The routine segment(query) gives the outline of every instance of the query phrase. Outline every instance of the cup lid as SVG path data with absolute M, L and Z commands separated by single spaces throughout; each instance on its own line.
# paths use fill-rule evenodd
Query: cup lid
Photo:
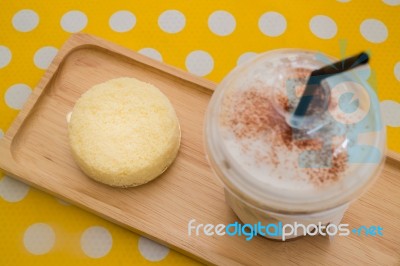
M 311 71 L 337 60 L 317 52 L 295 49 L 285 49 L 264 53 L 236 68 L 225 78 L 215 91 L 208 108 L 205 127 L 206 145 L 209 157 L 219 177 L 228 188 L 242 198 L 256 206 L 281 211 L 301 213 L 323 210 L 341 205 L 355 198 L 377 176 L 384 157 L 386 136 L 381 121 L 378 101 L 374 91 L 365 80 L 361 80 L 351 72 L 331 77 L 323 81 L 321 95 L 316 103 L 319 109 L 303 119 L 302 123 L 293 123 L 293 114 Z

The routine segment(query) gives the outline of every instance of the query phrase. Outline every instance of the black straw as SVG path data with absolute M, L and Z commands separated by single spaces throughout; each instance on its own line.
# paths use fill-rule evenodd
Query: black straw
M 321 81 L 324 79 L 332 76 L 352 69 L 358 66 L 368 63 L 369 57 L 367 53 L 363 52 L 359 54 L 348 58 L 343 60 L 316 70 L 312 71 L 307 83 L 306 87 L 297 107 L 294 113 L 295 116 L 300 116 L 300 117 L 305 115 L 312 100 L 318 88 L 321 89 L 320 86 Z

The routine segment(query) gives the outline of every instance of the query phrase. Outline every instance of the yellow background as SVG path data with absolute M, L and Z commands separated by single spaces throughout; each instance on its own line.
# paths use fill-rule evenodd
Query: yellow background
M 3 99 L 8 87 L 18 83 L 25 83 L 33 89 L 45 71 L 35 66 L 33 58 L 36 51 L 45 46 L 53 46 L 59 49 L 71 34 L 64 31 L 60 25 L 60 19 L 67 11 L 78 10 L 86 14 L 88 22 L 83 32 L 93 34 L 134 50 L 150 47 L 160 52 L 164 62 L 186 70 L 185 61 L 188 54 L 195 50 L 203 50 L 212 55 L 214 62 L 213 70 L 205 78 L 218 82 L 235 66 L 240 55 L 246 52 L 261 52 L 272 49 L 288 47 L 314 49 L 339 58 L 365 50 L 371 53 L 371 70 L 370 83 L 376 87 L 380 100 L 393 100 L 400 103 L 400 81 L 394 76 L 394 66 L 400 59 L 400 5 L 390 6 L 379 0 L 352 0 L 348 2 L 340 2 L 335 0 L 225 1 L 208 0 L 196 1 L 184 0 L 176 1 L 139 1 L 135 0 L 113 1 L 64 1 L 24 1 L 0 0 L 0 44 L 8 47 L 12 53 L 12 60 L 6 67 L 0 68 L 0 128 L 5 132 L 19 111 L 8 107 Z M 93 265 L 119 265 L 154 264 L 141 255 L 138 249 L 139 236 L 73 206 L 61 204 L 53 197 L 31 188 L 25 198 L 19 202 L 11 203 L 0 198 L 0 265 Z M 23 241 L 24 232 L 30 224 L 44 222 L 52 226 L 56 235 L 56 242 L 51 251 L 44 255 L 32 255 L 24 248 Z M 87 228 L 96 225 L 103 226 L 111 233 L 113 240 L 112 248 L 106 256 L 96 259 L 87 257 L 82 251 L 79 243 L 82 232 Z M 275 37 L 266 36 L 259 30 L 258 23 L 260 16 L 269 11 L 279 12 L 286 18 L 287 28 L 282 35 Z M 208 28 L 208 18 L 216 10 L 225 10 L 232 14 L 236 21 L 236 27 L 232 34 L 225 36 L 217 36 Z M 360 34 L 360 24 L 367 18 L 374 18 L 383 22 L 388 30 L 388 38 L 382 43 L 371 43 Z M 186 18 L 185 28 L 177 34 L 163 32 L 158 25 L 158 18 L 165 10 L 179 10 Z M 333 19 L 337 26 L 337 34 L 331 39 L 320 39 L 311 32 L 309 24 L 311 18 L 317 15 L 326 15 Z M 13 16 L 22 9 L 30 9 L 35 11 L 40 17 L 38 26 L 30 32 L 19 32 L 12 25 Z M 136 16 L 136 25 L 128 32 L 119 33 L 112 30 L 109 25 L 110 16 L 119 10 L 128 10 Z M 156 263 L 181 265 L 196 264 L 192 260 L 174 251 L 170 251 L 166 258 Z M 388 147 L 400 153 L 400 127 L 388 127 Z M 344 43 L 347 44 L 344 54 Z

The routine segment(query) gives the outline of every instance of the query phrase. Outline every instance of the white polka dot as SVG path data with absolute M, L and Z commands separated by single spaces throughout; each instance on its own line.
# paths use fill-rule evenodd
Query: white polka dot
M 50 46 L 45 46 L 47 47 L 43 47 L 36 51 L 35 55 L 34 56 L 34 63 L 36 66 L 37 67 L 41 69 L 47 69 L 52 61 L 56 55 L 58 51 L 58 49 L 54 47 Z
M 5 101 L 7 105 L 11 108 L 19 110 L 20 109 L 21 109 L 29 97 L 32 91 L 30 87 L 24 84 L 15 84 L 7 89 L 5 96 Z
M 4 133 L 2 129 L 0 129 L 0 139 L 4 137 Z
M 134 14 L 129 11 L 127 11 L 121 10 L 123 11 L 118 11 L 113 14 L 110 18 L 109 21 L 109 25 L 111 29 L 117 32 L 127 32 L 131 30 L 136 24 L 136 18 Z
M 388 36 L 388 32 L 387 28 L 384 23 L 376 19 L 366 19 L 361 23 L 360 28 L 361 35 L 368 41 L 374 43 L 381 43 L 385 41 L 386 40 Z
M 248 61 L 258 55 L 256 54 L 258 53 L 252 52 L 246 52 L 244 53 L 239 57 L 237 61 L 237 65 L 240 65 Z
M 75 33 L 80 31 L 84 29 L 86 26 L 88 22 L 87 16 L 83 12 L 75 10 L 74 11 L 70 11 L 64 14 L 61 19 L 61 27 L 62 27 L 64 31 L 71 33 Z
M 391 6 L 395 6 L 400 5 L 400 0 L 383 0 L 384 3 Z
M 139 250 L 142 256 L 146 258 L 148 260 L 154 262 L 163 260 L 168 254 L 169 252 L 169 248 L 164 246 L 144 237 L 140 237 L 139 240 L 139 245 L 138 243 Z
M 36 28 L 39 22 L 39 17 L 37 13 L 32 10 L 24 9 L 25 10 L 21 10 L 18 12 L 13 16 L 12 23 L 14 27 L 17 31 L 23 32 L 27 32 L 31 31 Z
M 397 80 L 400 81 L 400 62 L 397 62 L 395 65 L 394 70 L 394 74 Z
M 18 202 L 24 199 L 28 193 L 30 188 L 29 186 L 13 178 L 6 176 L 4 176 L 0 181 L 0 196 L 5 200 L 9 202 Z
M 113 240 L 111 235 L 108 230 L 103 227 L 98 226 L 94 226 L 85 230 L 81 237 L 80 243 L 83 251 L 86 255 L 92 258 L 99 258 L 104 256 L 108 254 L 112 247 Z
M 339 2 L 346 3 L 352 1 L 350 0 L 336 0 Z
M 390 100 L 385 100 L 380 103 L 382 115 L 383 120 L 386 125 L 394 127 L 400 127 L 400 103 Z
M 31 253 L 35 255 L 41 255 L 49 252 L 53 247 L 55 243 L 55 234 L 53 229 L 48 225 L 44 223 L 37 223 L 32 225 L 25 231 L 23 240 L 25 248 Z
M 215 34 L 221 36 L 226 36 L 230 34 L 235 30 L 236 26 L 236 21 L 233 15 L 226 11 L 216 11 L 210 15 L 208 19 L 208 26 L 211 31 Z
M 11 60 L 12 56 L 11 52 L 8 47 L 0 45 L 0 68 L 2 68 L 8 65 Z
M 204 76 L 208 74 L 213 70 L 214 64 L 213 58 L 212 58 L 210 54 L 204 51 L 198 50 L 191 52 L 186 58 L 185 64 L 188 71 L 199 76 Z
M 144 48 L 138 51 L 141 54 L 151 58 L 158 61 L 162 62 L 162 56 L 156 49 L 150 48 Z
M 158 19 L 158 24 L 161 29 L 165 32 L 170 33 L 177 33 L 181 31 L 185 27 L 186 21 L 185 17 L 180 11 L 176 10 L 167 10 L 160 15 Z
M 267 12 L 260 17 L 258 24 L 258 26 L 262 33 L 268 36 L 275 37 L 280 35 L 283 34 L 286 29 L 287 25 L 287 23 L 285 17 L 279 13 L 275 12 Z
M 318 15 L 313 17 L 310 21 L 309 25 L 310 29 L 314 35 L 322 39 L 330 39 L 334 37 L 336 35 L 337 31 L 337 26 L 334 20 L 333 21 L 330 17 L 323 15 Z

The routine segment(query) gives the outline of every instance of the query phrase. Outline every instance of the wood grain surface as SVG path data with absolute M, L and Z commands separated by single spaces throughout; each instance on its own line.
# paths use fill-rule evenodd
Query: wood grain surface
M 89 35 L 75 34 L 63 47 L 32 94 L 30 98 L 0 143 L 0 167 L 11 176 L 97 214 L 129 229 L 173 248 L 206 263 L 224 265 L 343 265 L 400 265 L 400 156 L 392 152 L 378 181 L 358 200 L 351 205 L 343 221 L 352 227 L 378 225 L 384 228 L 384 235 L 380 237 L 360 236 L 336 237 L 333 241 L 321 236 L 307 237 L 288 242 L 276 242 L 259 237 L 247 242 L 244 237 L 216 236 L 188 236 L 187 222 L 196 218 L 196 223 L 227 224 L 237 221 L 237 218 L 224 201 L 223 188 L 213 175 L 206 159 L 203 147 L 203 116 L 215 84 L 211 82 L 153 60 L 127 49 Z M 129 76 L 154 84 L 169 97 L 177 112 L 182 128 L 182 145 L 176 161 L 162 176 L 143 186 L 126 189 L 112 188 L 93 181 L 83 174 L 72 159 L 68 143 L 66 116 L 80 95 L 93 85 L 120 76 Z

